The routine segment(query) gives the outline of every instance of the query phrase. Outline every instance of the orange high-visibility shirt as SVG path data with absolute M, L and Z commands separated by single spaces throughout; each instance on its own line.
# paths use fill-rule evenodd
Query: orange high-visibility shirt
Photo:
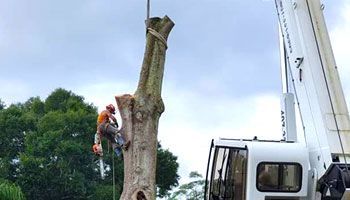
M 104 122 L 109 122 L 110 117 L 115 123 L 116 121 L 116 120 L 114 116 L 107 110 L 103 110 L 105 111 L 102 111 L 99 115 L 97 119 L 97 123 L 100 124 Z
M 109 121 L 109 117 L 110 113 L 106 110 L 102 111 L 99 115 L 97 119 L 97 123 L 100 124 L 104 122 L 108 122 Z

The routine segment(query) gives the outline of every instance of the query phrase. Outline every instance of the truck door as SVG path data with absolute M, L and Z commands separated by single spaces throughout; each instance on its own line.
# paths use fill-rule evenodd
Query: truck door
M 212 160 L 211 173 L 209 183 L 208 194 L 209 200 L 217 200 L 221 199 L 230 200 L 246 200 L 246 189 L 247 167 L 247 149 L 238 148 L 232 147 L 224 147 L 216 146 L 214 152 Z

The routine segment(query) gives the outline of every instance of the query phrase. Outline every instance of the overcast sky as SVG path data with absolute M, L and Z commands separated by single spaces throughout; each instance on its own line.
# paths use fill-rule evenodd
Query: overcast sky
M 166 108 L 160 120 L 159 137 L 163 146 L 178 156 L 180 165 L 180 175 L 185 178 L 190 171 L 196 170 L 204 175 L 209 148 L 210 140 L 217 137 L 250 138 L 256 135 L 260 138 L 269 139 L 280 139 L 280 102 L 279 98 L 281 91 L 278 42 L 278 27 L 274 1 L 267 0 L 152 0 L 151 16 L 161 16 L 168 15 L 176 24 L 169 37 L 162 94 Z M 107 103 L 115 103 L 114 96 L 126 93 L 134 93 L 137 83 L 145 45 L 145 0 L 65 0 L 55 1 L 33 0 L 1 0 L 0 7 L 0 99 L 7 104 L 26 101 L 30 97 L 39 96 L 44 100 L 55 88 L 62 87 L 85 97 L 86 101 L 95 104 L 101 111 Z M 350 60 L 348 55 L 350 43 L 350 0 L 325 0 L 325 16 L 347 100 L 350 101 Z

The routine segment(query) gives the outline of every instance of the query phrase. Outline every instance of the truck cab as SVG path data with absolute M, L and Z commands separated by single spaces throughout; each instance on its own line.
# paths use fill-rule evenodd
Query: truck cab
M 293 200 L 305 198 L 307 194 L 309 170 L 308 157 L 308 151 L 306 147 L 298 143 L 285 141 L 246 140 L 226 139 L 212 140 L 212 142 L 208 164 L 212 163 L 207 169 L 207 177 L 210 181 L 208 182 L 207 199 L 212 200 L 219 200 L 223 199 L 228 200 L 263 199 L 270 200 L 274 199 Z

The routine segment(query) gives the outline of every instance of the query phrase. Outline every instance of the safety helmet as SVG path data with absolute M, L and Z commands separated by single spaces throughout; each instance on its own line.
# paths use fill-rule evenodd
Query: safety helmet
M 110 104 L 106 106 L 106 109 L 113 114 L 115 114 L 115 107 L 111 104 Z

